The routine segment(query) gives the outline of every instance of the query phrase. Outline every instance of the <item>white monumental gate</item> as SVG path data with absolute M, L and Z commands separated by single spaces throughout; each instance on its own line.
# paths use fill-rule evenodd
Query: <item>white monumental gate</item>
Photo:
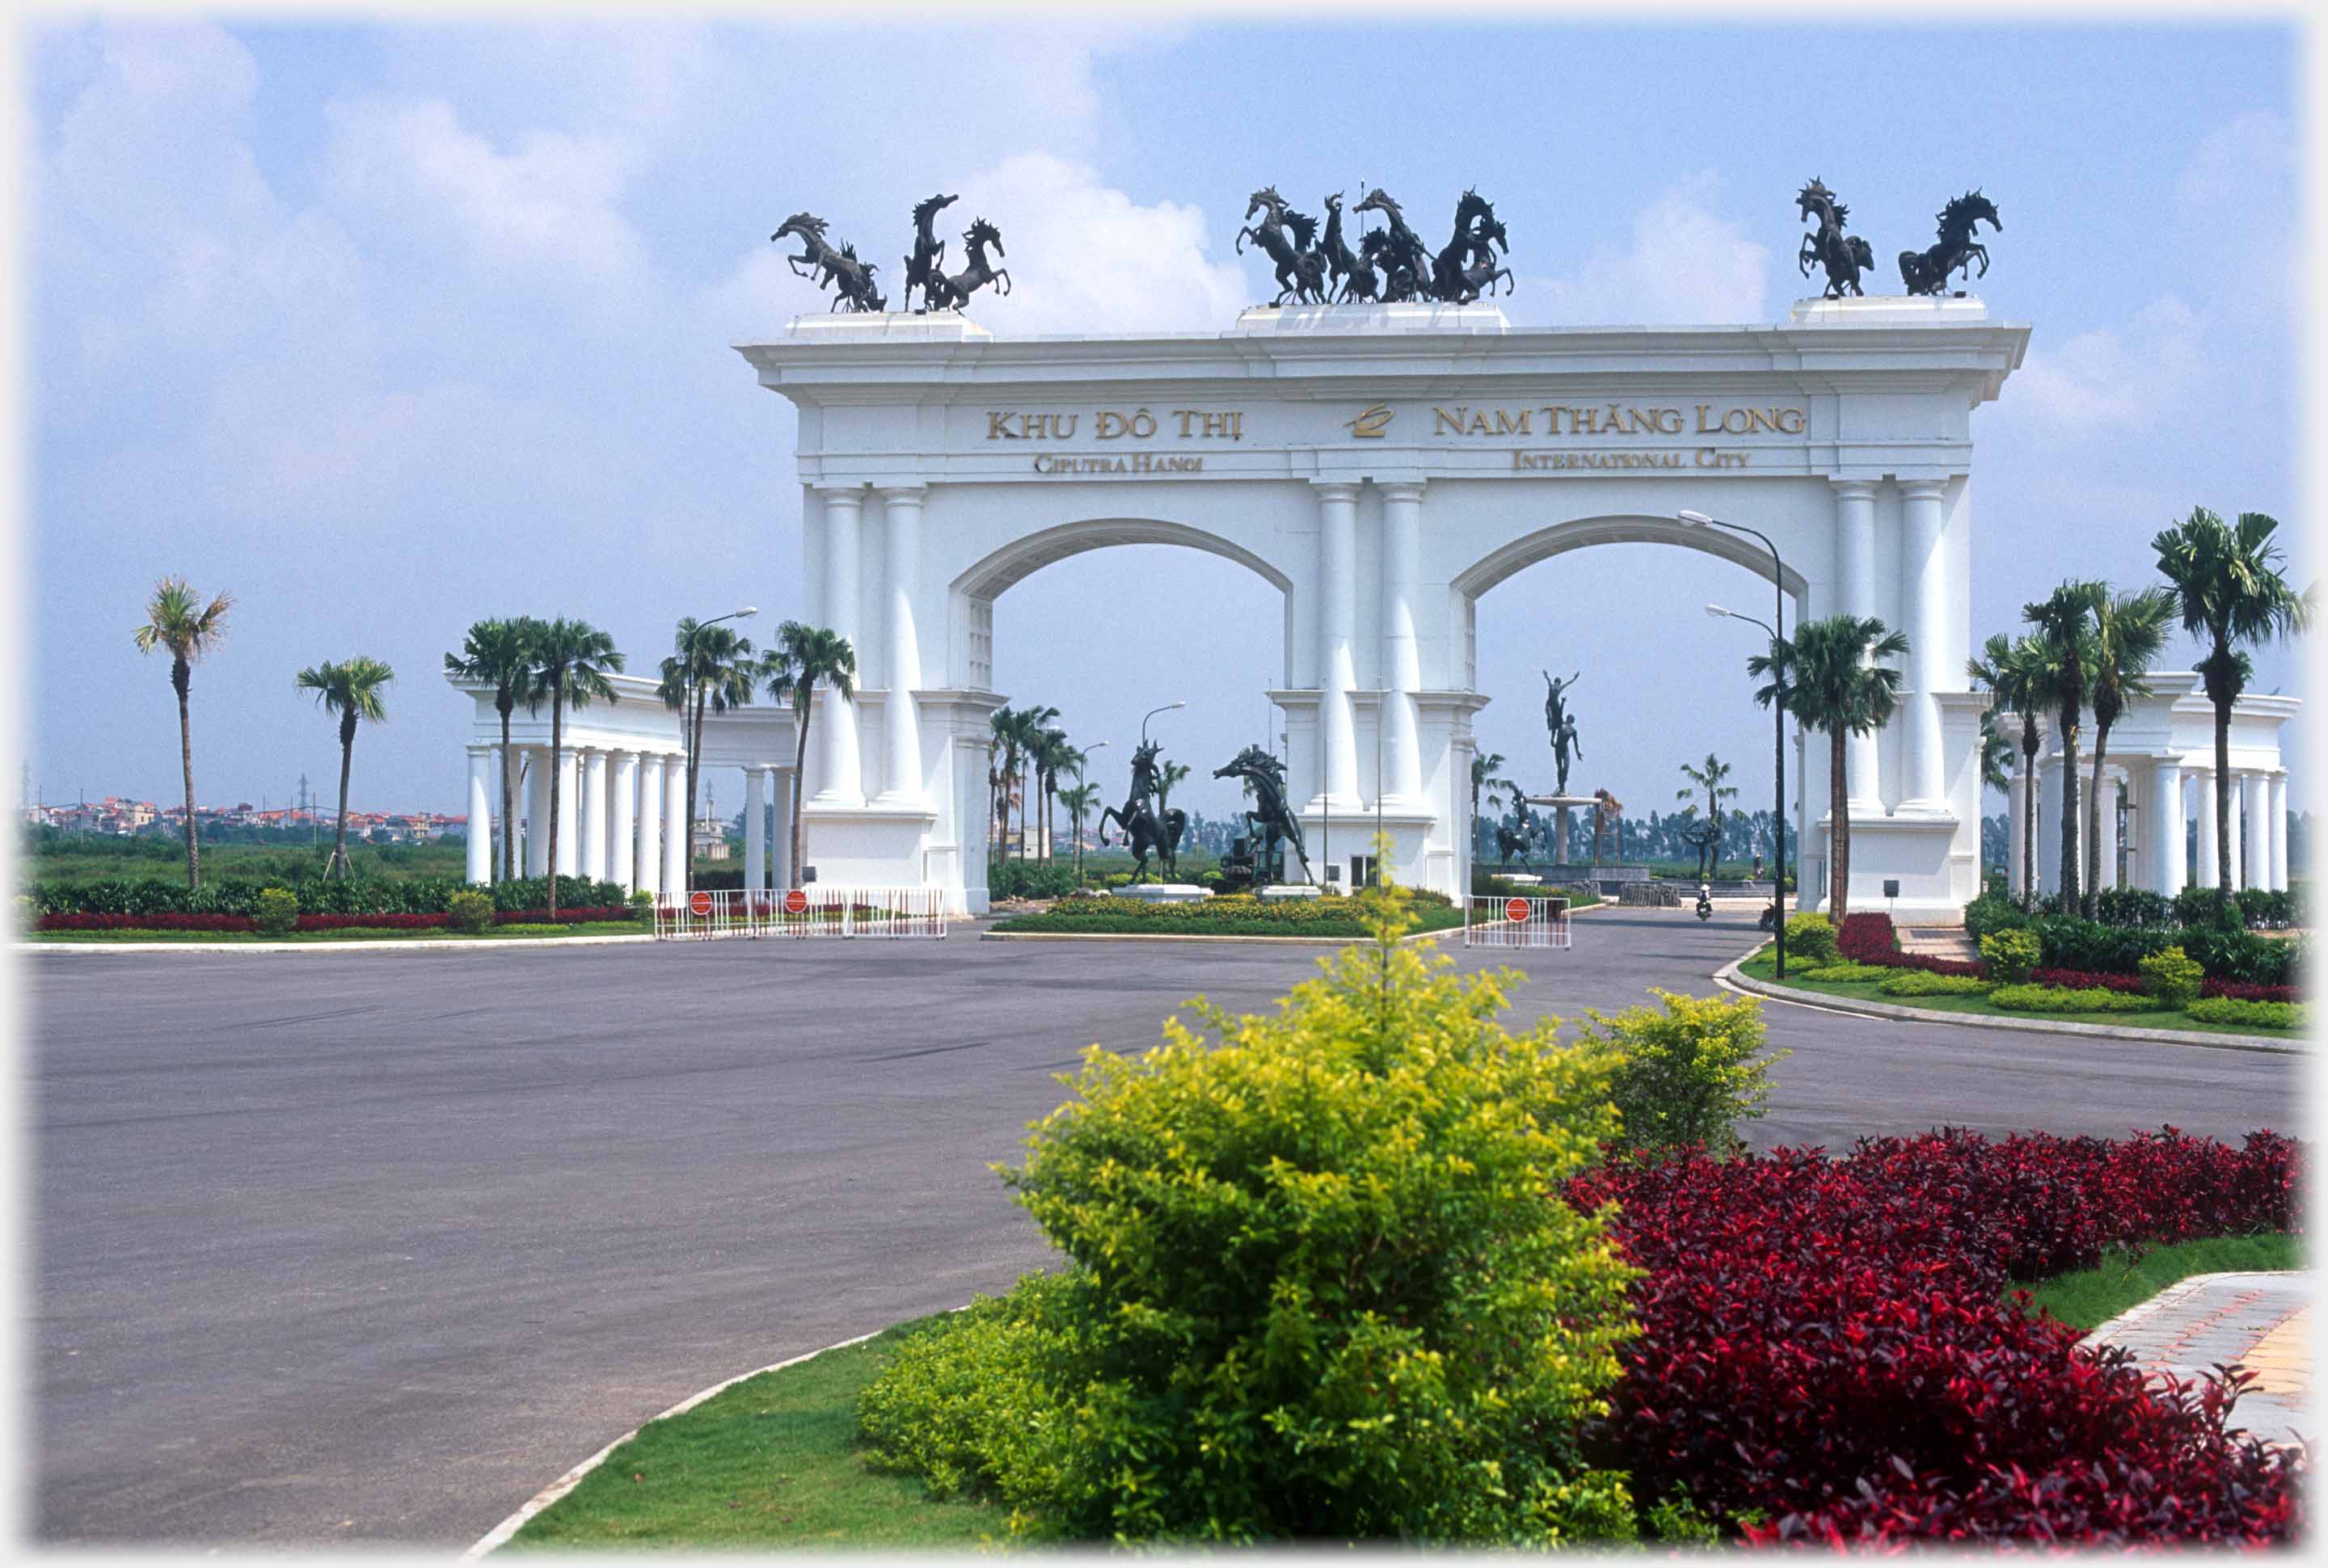
M 1769 579 L 1770 557 L 1754 540 L 1676 520 L 1685 509 L 1760 529 L 1779 547 L 1790 621 L 1850 610 L 1908 633 L 1905 699 L 1892 725 L 1849 750 L 1854 889 L 1906 918 L 1950 917 L 1978 888 L 1977 695 L 1968 691 L 1971 417 L 2022 361 L 2029 329 L 1991 322 L 1978 299 L 1872 299 L 1800 304 L 1783 325 L 1514 330 L 1495 306 L 1415 305 L 1251 310 L 1223 333 L 1001 339 L 959 317 L 806 316 L 778 340 L 738 345 L 762 383 L 797 406 L 808 620 L 839 629 L 859 651 L 855 699 L 821 693 L 804 786 L 806 851 L 821 879 L 856 887 L 936 886 L 954 910 L 986 908 L 986 753 L 995 615 L 1013 586 L 1053 561 L 1112 544 L 1174 543 L 1236 560 L 1282 595 L 1281 624 L 1254 632 L 1253 662 L 1291 735 L 1290 789 L 1313 847 L 1328 813 L 1370 830 L 1333 837 L 1336 857 L 1366 852 L 1378 803 L 1400 880 L 1454 896 L 1469 890 L 1469 789 L 1478 615 L 1495 587 L 1534 562 L 1600 543 L 1653 540 L 1709 552 Z M 1807 903 L 1825 883 L 1828 778 L 1823 748 L 1797 748 Z M 1572 615 L 1556 631 L 1571 652 L 1593 628 Z M 1674 702 L 1701 699 L 1676 672 Z

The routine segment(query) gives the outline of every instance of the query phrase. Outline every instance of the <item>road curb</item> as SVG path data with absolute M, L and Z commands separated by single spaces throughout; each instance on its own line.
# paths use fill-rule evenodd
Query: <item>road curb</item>
M 2220 1034 L 2202 1030 L 2171 1030 L 2083 1023 L 2035 1018 L 2021 1020 L 1915 1008 L 1800 991 L 1743 976 L 1739 966 L 1762 949 L 1760 944 L 1726 964 L 1713 975 L 1716 981 L 1757 996 L 1860 1017 L 1948 1024 L 1980 1028 L 2070 1035 L 2268 1054 L 2307 1054 L 2304 1044 L 2282 1044 L 2252 1037 Z
M 738 1384 L 762 1375 L 800 1365 L 824 1354 L 864 1343 L 886 1330 L 877 1330 L 736 1376 L 697 1393 L 619 1436 L 542 1488 L 460 1555 L 459 1562 L 475 1562 L 507 1543 L 529 1521 L 570 1492 L 617 1449 L 637 1436 L 648 1425 L 685 1413 Z
M 517 948 L 540 949 L 653 942 L 652 934 L 640 933 L 614 935 L 455 940 L 352 940 L 341 942 L 285 943 L 176 943 L 129 941 L 116 943 L 49 943 L 17 941 L 11 944 L 17 953 L 302 953 L 357 951 L 478 952 Z

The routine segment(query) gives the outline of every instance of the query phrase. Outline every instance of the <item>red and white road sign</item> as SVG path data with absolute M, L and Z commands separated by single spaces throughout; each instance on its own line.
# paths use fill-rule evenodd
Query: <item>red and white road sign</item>
M 690 896 L 689 906 L 691 913 L 699 918 L 711 915 L 714 902 L 710 894 L 705 891 L 697 891 Z
M 1529 902 L 1525 897 L 1513 897 L 1507 900 L 1505 909 L 1506 918 L 1514 923 L 1525 922 L 1529 916 Z
M 803 915 L 809 906 L 805 892 L 798 887 L 786 891 L 782 904 L 785 913 L 795 915 Z

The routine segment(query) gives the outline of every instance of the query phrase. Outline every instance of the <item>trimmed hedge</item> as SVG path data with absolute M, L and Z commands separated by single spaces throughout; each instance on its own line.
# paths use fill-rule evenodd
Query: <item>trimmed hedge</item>
M 2253 1000 L 2225 997 L 2199 999 L 2185 1005 L 2184 1010 L 2188 1016 L 2203 1022 L 2295 1030 L 2306 1027 L 2309 1021 L 2305 1009 L 2291 1001 Z
M 1565 1199 L 1586 1213 L 1618 1205 L 1614 1231 L 1629 1261 L 1647 1272 L 1631 1291 L 1643 1332 L 1618 1353 L 1626 1369 L 1597 1440 L 1618 1456 L 1643 1507 L 1681 1504 L 1748 1540 L 1880 1547 L 1913 1542 L 2079 1545 L 2286 1541 L 2298 1533 L 2304 1458 L 2229 1431 L 2236 1385 L 2160 1391 L 2120 1349 L 2081 1351 L 2079 1331 L 2006 1299 L 2008 1284 L 2092 1266 L 2114 1247 L 2297 1228 L 2298 1146 L 2267 1131 L 2233 1148 L 2166 1130 L 2119 1141 L 2033 1135 L 1991 1141 L 1962 1130 L 1861 1141 L 1840 1160 L 1808 1148 L 1718 1161 L 1700 1156 L 1611 1164 L 1568 1182 Z
M 2129 991 L 2104 988 L 2070 989 L 2036 984 L 1999 986 L 1989 993 L 1989 1001 L 1997 1008 L 2013 1011 L 2051 1013 L 2129 1013 L 2164 1010 L 2164 1002 L 2138 990 Z
M 468 885 L 454 878 L 393 878 L 371 877 L 343 880 L 308 879 L 289 885 L 280 879 L 222 878 L 209 882 L 197 893 L 179 884 L 152 878 L 35 882 L 31 895 L 40 915 L 258 915 L 262 893 L 287 887 L 297 897 L 300 915 L 441 915 Z M 560 906 L 599 907 L 623 903 L 627 896 L 618 884 L 570 876 L 558 878 Z M 476 889 L 492 895 L 497 910 L 507 911 L 545 907 L 549 900 L 549 878 L 528 877 Z
M 1878 987 L 1885 996 L 1904 997 L 1984 994 L 1990 990 L 1992 982 L 1975 976 L 1942 974 L 1921 971 L 1905 970 L 1891 973 Z
M 52 914 L 40 916 L 34 928 L 40 931 L 170 930 L 231 934 L 258 931 L 258 922 L 253 915 L 219 913 L 181 914 L 165 912 L 154 914 Z M 295 928 L 299 933 L 350 929 L 410 930 L 449 927 L 454 922 L 449 914 L 303 914 L 297 917 Z M 561 908 L 555 917 L 559 925 L 636 920 L 633 908 L 622 906 Z M 501 911 L 494 918 L 499 925 L 549 923 L 552 917 L 546 908 Z

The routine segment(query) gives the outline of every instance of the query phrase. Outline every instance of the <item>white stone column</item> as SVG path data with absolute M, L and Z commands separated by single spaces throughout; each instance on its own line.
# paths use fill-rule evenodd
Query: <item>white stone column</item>
M 1419 718 L 1415 696 L 1422 683 L 1414 609 L 1421 577 L 1421 506 L 1424 484 L 1401 482 L 1380 484 L 1384 504 L 1382 562 L 1382 682 L 1386 691 L 1378 722 L 1384 724 L 1384 779 L 1378 785 L 1389 803 L 1404 811 L 1423 809 Z
M 766 887 L 765 771 L 756 765 L 746 768 L 745 845 L 746 866 L 744 886 L 747 892 L 763 892 Z
M 468 746 L 467 832 L 465 878 L 470 884 L 487 884 L 492 876 L 492 787 L 493 746 Z
M 2211 765 L 2194 769 L 2193 774 L 2197 783 L 2195 806 L 2197 817 L 2196 840 L 2197 884 L 2211 888 L 2220 886 L 2220 873 L 2219 840 L 2217 835 L 2217 778 Z
M 674 754 L 667 758 L 664 772 L 665 793 L 662 809 L 664 845 L 662 853 L 667 887 L 676 893 L 683 893 L 690 888 L 692 846 L 687 842 L 687 782 L 684 757 Z
M 2239 887 L 2265 888 L 2268 886 L 2269 829 L 2265 808 L 2267 779 L 2260 772 L 2248 771 L 2239 774 L 2241 803 L 2245 815 L 2242 852 L 2239 861 Z
M 1323 482 L 1315 485 L 1320 511 L 1319 580 L 1320 587 L 1319 646 L 1321 741 L 1321 793 L 1333 811 L 1356 813 L 1359 804 L 1356 738 L 1351 693 L 1355 687 L 1356 578 L 1356 484 Z
M 887 534 L 887 696 L 884 708 L 884 760 L 881 803 L 919 809 L 925 801 L 916 692 L 923 681 L 914 599 L 919 582 L 919 541 L 924 487 L 913 485 L 882 488 Z
M 791 850 L 791 815 L 795 781 L 791 769 L 771 769 L 774 844 L 772 857 L 774 886 L 782 889 L 792 887 L 794 878 Z
M 575 747 L 568 746 L 560 749 L 557 777 L 559 794 L 555 810 L 558 817 L 557 874 L 568 877 L 577 875 L 579 867 L 577 808 L 579 764 Z
M 1833 481 L 1836 504 L 1836 554 L 1839 613 L 1864 618 L 1875 615 L 1873 484 L 1857 481 Z M 1851 812 L 1858 818 L 1882 814 L 1878 769 L 1882 735 L 1878 730 L 1864 736 L 1852 736 L 1846 739 L 1845 772 Z
M 535 878 L 548 876 L 549 773 L 547 748 L 530 747 L 520 750 L 525 769 L 524 867 L 527 877 Z
M 2060 817 L 2065 769 L 2061 759 L 2056 756 L 2041 763 L 2041 803 L 2038 817 L 2037 875 L 2040 894 L 2051 894 L 2060 892 L 2060 859 L 2061 851 L 2061 829 Z
M 2106 773 L 2100 783 L 2099 797 L 2090 803 L 2089 813 L 2096 869 L 2093 879 L 2093 891 L 2098 891 L 2117 887 L 2117 784 L 2114 777 Z
M 2025 816 L 2029 781 L 2025 773 L 2016 769 L 2008 781 L 2008 849 L 2007 887 L 2015 897 L 2026 894 L 2023 884 L 2026 829 Z
M 853 485 L 820 489 L 825 517 L 824 561 L 826 569 L 825 601 L 828 627 L 846 638 L 854 649 L 861 644 L 858 619 L 861 489 Z M 817 691 L 816 744 L 822 759 L 818 804 L 862 807 L 861 762 L 854 705 L 826 686 Z
M 636 889 L 659 896 L 664 892 L 662 821 L 664 793 L 664 759 L 661 753 L 645 753 L 638 757 L 638 798 L 635 830 Z
M 2184 823 L 2182 773 L 2179 763 L 2171 757 L 2153 761 L 2148 805 L 2151 832 L 2151 862 L 2147 882 L 2150 889 L 2170 897 L 2182 892 L 2185 883 Z
M 639 756 L 635 752 L 625 750 L 615 753 L 611 787 L 610 859 L 606 877 L 633 893 L 639 889 L 635 833 Z
M 1903 737 L 1908 763 L 1902 806 L 1938 812 L 1947 810 L 1941 714 L 1936 693 L 1957 683 L 1947 663 L 1948 564 L 1942 544 L 1944 484 L 1938 480 L 1902 483 L 1904 521 L 1902 597 L 1909 641 Z
M 607 767 L 608 755 L 603 748 L 590 747 L 579 749 L 580 793 L 580 867 L 578 874 L 593 880 L 606 880 L 606 848 L 605 844 Z
M 2283 892 L 2289 887 L 2287 859 L 2287 773 L 2282 768 L 2270 774 L 2267 812 L 2270 832 L 2269 888 Z

